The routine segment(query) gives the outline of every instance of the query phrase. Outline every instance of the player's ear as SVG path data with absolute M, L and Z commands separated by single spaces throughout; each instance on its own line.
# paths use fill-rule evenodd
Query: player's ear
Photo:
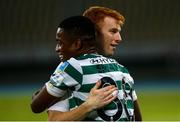
M 81 40 L 79 39 L 78 39 L 74 42 L 74 46 L 77 51 L 82 49 L 83 48 L 83 44 Z

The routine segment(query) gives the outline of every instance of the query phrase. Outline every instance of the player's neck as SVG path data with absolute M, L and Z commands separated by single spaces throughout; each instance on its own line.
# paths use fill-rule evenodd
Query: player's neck
M 91 47 L 87 50 L 87 54 L 93 53 L 97 53 L 96 49 L 94 48 L 96 47 Z

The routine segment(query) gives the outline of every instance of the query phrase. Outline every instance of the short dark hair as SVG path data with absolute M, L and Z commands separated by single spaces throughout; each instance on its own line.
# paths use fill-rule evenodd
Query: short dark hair
M 59 27 L 65 31 L 73 41 L 73 39 L 78 39 L 78 38 L 85 42 L 86 41 L 90 41 L 95 40 L 95 29 L 94 25 L 91 21 L 91 20 L 86 17 L 82 16 L 74 16 L 67 18 L 62 21 L 59 25 L 58 27 Z

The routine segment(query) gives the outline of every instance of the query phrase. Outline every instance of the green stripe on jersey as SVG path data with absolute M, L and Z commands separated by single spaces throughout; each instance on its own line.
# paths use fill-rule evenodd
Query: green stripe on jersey
M 123 68 L 123 72 L 125 73 L 129 73 L 128 69 L 124 67 Z
M 91 89 L 95 86 L 95 83 L 91 83 L 93 84 L 84 84 L 80 87 L 81 88 L 77 90 L 80 92 L 85 92 L 89 93 Z M 115 81 L 117 85 L 119 90 L 123 89 L 122 88 L 122 81 L 118 80 L 119 81 Z
M 80 56 L 75 58 L 77 60 L 82 60 L 90 58 L 95 58 L 100 57 L 102 56 L 94 54 L 90 54 L 86 55 L 88 54 L 84 54 Z
M 131 100 L 127 100 L 127 108 L 130 109 L 128 108 L 133 109 L 134 108 L 133 101 Z
M 125 121 L 123 122 L 128 121 L 130 121 L 126 118 L 121 118 L 117 121 Z
M 62 90 L 66 90 L 70 87 L 66 85 L 65 85 L 63 81 L 59 86 L 55 86 Z
M 66 67 L 65 72 L 78 82 L 81 84 L 82 82 L 82 74 L 77 70 L 70 64 Z
M 86 102 L 76 97 L 72 97 L 73 100 L 70 102 L 73 102 L 78 106 L 82 104 L 84 102 Z
M 110 103 L 102 108 L 105 110 L 112 110 L 117 108 L 116 104 L 113 102 Z
M 122 81 L 118 80 L 117 82 L 116 80 L 117 87 L 118 85 L 118 90 L 122 90 Z
M 95 86 L 95 83 L 91 84 L 86 84 L 82 85 L 78 91 L 81 92 L 85 92 L 89 93 L 91 89 Z
M 69 99 L 69 108 L 71 109 L 76 107 L 77 105 L 75 100 L 73 96 L 72 98 Z
M 76 97 L 71 97 L 69 100 L 69 108 L 71 109 L 77 106 L 79 106 L 84 102 L 86 102 Z
M 108 64 L 100 64 L 96 65 L 82 66 L 82 68 L 84 75 L 93 74 L 99 73 L 103 73 L 115 71 L 122 71 L 124 73 L 128 73 L 127 70 L 126 71 L 124 67 L 122 67 L 116 63 L 110 63 Z

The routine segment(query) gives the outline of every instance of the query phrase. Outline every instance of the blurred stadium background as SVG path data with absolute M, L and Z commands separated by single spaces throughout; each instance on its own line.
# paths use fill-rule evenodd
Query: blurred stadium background
M 0 0 L 0 79 L 1 83 L 0 88 L 0 120 L 46 120 L 46 112 L 39 114 L 33 114 L 30 109 L 31 96 L 33 92 L 42 86 L 47 81 L 59 62 L 56 54 L 54 50 L 56 42 L 55 41 L 55 35 L 58 23 L 64 18 L 69 16 L 82 14 L 85 9 L 93 5 L 105 6 L 116 10 L 120 12 L 125 16 L 126 20 L 125 24 L 122 30 L 123 41 L 120 45 L 114 58 L 127 67 L 134 78 L 143 117 L 143 120 L 154 120 L 158 121 L 171 120 L 180 120 L 180 18 L 179 9 L 180 1 L 178 0 L 27 0 Z

